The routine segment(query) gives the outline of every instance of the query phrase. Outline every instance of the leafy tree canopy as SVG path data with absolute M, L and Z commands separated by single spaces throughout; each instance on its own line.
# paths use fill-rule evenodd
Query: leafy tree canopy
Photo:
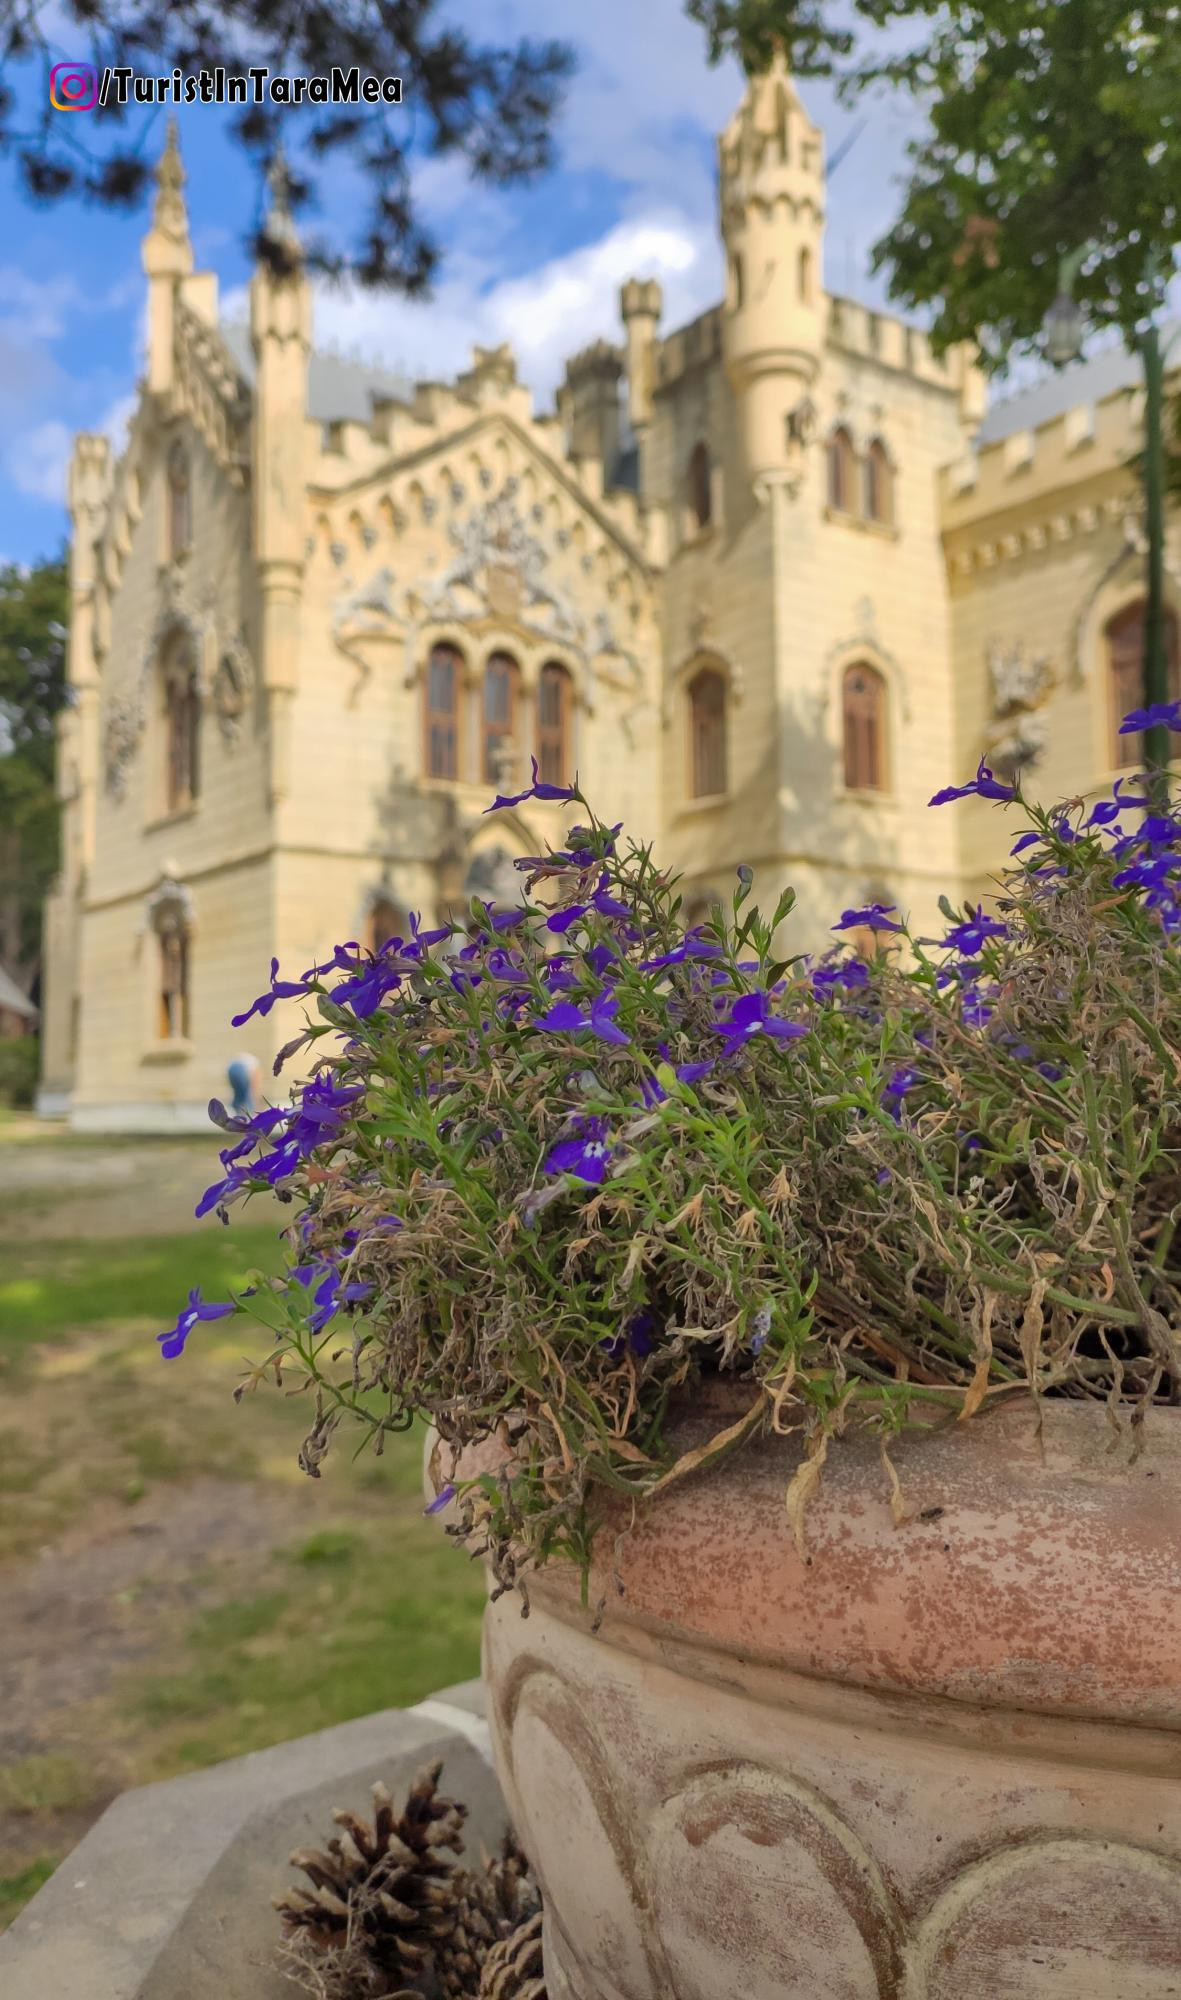
M 58 814 L 53 782 L 55 719 L 65 700 L 65 659 L 67 583 L 64 557 L 24 569 L 12 564 L 0 566 L 0 960 L 28 992 L 36 983 L 40 961 L 41 906 L 58 864 Z
M 235 115 L 234 136 L 259 168 L 272 158 L 281 135 L 301 139 L 300 171 L 291 176 L 291 198 L 314 205 L 322 163 L 343 158 L 361 170 L 368 202 L 351 245 L 322 236 L 306 245 L 311 268 L 416 294 L 430 284 L 439 249 L 415 210 L 410 183 L 410 150 L 463 155 L 476 178 L 502 185 L 528 179 L 553 160 L 553 122 L 573 59 L 559 41 L 524 39 L 510 45 L 480 42 L 436 20 L 436 0 L 8 0 L 0 6 L 0 150 L 14 160 L 23 187 L 36 200 L 50 204 L 70 195 L 128 209 L 140 204 L 151 169 L 144 109 L 109 102 L 81 120 L 53 112 L 48 73 L 62 53 L 63 20 L 76 28 L 72 53 L 102 66 L 130 66 L 139 74 L 161 76 L 177 68 L 187 76 L 222 67 L 230 75 L 265 65 L 273 74 L 328 76 L 334 67 L 403 79 L 402 105 L 245 106 Z M 18 68 L 33 61 L 45 70 L 40 110 L 25 117 L 12 84 Z M 266 256 L 270 243 L 256 231 L 253 248 Z

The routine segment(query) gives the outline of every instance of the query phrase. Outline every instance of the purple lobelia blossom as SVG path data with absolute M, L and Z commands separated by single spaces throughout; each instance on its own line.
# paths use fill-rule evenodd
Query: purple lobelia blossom
M 187 1306 L 181 1310 L 174 1328 L 156 1336 L 162 1357 L 167 1359 L 176 1358 L 183 1352 L 189 1334 L 199 1322 L 215 1321 L 233 1315 L 237 1309 L 232 1303 L 215 1303 L 202 1301 L 199 1287 L 194 1287 L 189 1294 Z
M 602 1340 L 598 1343 L 610 1360 L 618 1360 L 627 1352 L 637 1358 L 643 1358 L 654 1350 L 659 1327 L 655 1314 L 642 1309 L 631 1317 L 624 1332 L 619 1335 Z
M 243 1026 L 255 1015 L 265 1019 L 280 999 L 306 996 L 308 989 L 306 981 L 278 981 L 279 960 L 272 957 L 270 975 L 270 986 L 267 992 L 257 998 L 246 1011 L 231 1018 L 231 1025 L 235 1027 Z
M 545 1160 L 545 1171 L 552 1174 L 567 1173 L 592 1184 L 601 1184 L 605 1178 L 612 1151 L 607 1138 L 607 1120 L 601 1117 L 586 1116 L 576 1119 L 571 1135 L 551 1149 Z
M 1181 856 L 1166 852 L 1133 863 L 1129 866 L 1116 872 L 1112 877 L 1112 886 L 1117 888 L 1132 886 L 1153 890 L 1158 890 L 1181 869 Z
M 588 1010 L 582 1010 L 570 1000 L 559 1000 L 542 1016 L 535 1016 L 531 1025 L 545 1032 L 575 1033 L 588 1029 L 601 1041 L 619 1046 L 630 1045 L 631 1038 L 618 1025 L 615 1019 L 619 1003 L 617 994 L 604 991 L 594 997 Z
M 831 927 L 835 933 L 860 928 L 867 928 L 876 932 L 902 932 L 905 926 L 890 915 L 898 906 L 875 903 L 859 908 L 849 908 L 843 911 L 838 922 Z
M 1016 787 L 1000 782 L 981 757 L 975 779 L 960 787 L 946 787 L 933 796 L 929 802 L 930 806 L 938 806 L 964 797 L 973 796 L 1005 802 L 1012 801 L 1017 795 Z
M 642 962 L 638 969 L 643 972 L 650 972 L 696 960 L 714 960 L 724 956 L 724 947 L 718 942 L 703 937 L 698 930 L 686 933 L 681 945 L 668 952 Z
M 1120 722 L 1118 734 L 1140 733 L 1157 726 L 1163 726 L 1172 731 L 1181 732 L 1181 700 L 1173 700 L 1162 703 L 1155 703 L 1129 712 Z
M 455 1498 L 456 1488 L 453 1483 L 448 1483 L 441 1488 L 435 1498 L 424 1510 L 425 1515 L 430 1516 L 440 1512 Z
M 860 959 L 855 958 L 833 963 L 825 963 L 811 969 L 809 976 L 814 994 L 819 998 L 830 997 L 839 989 L 850 992 L 864 990 L 870 984 L 870 974 L 867 965 Z
M 983 950 L 985 943 L 991 939 L 1008 937 L 1009 933 L 1006 925 L 1002 922 L 985 916 L 979 905 L 974 914 L 970 913 L 968 918 L 955 926 L 941 942 L 946 947 L 954 950 L 965 956 L 975 956 Z
M 538 762 L 535 756 L 531 758 L 532 774 L 532 784 L 519 794 L 510 796 L 498 795 L 485 811 L 489 812 L 517 806 L 529 799 L 570 803 L 577 795 L 576 787 L 562 787 L 540 780 Z
M 905 1098 L 914 1089 L 920 1086 L 924 1080 L 920 1073 L 911 1068 L 900 1066 L 892 1072 L 884 1087 L 881 1100 L 883 1107 L 896 1122 L 900 1122 Z
M 807 1034 L 807 1025 L 787 1021 L 771 1013 L 767 994 L 757 991 L 740 996 L 734 1002 L 729 1015 L 714 1024 L 715 1030 L 726 1038 L 726 1053 L 732 1053 L 753 1037 L 764 1035 L 779 1040 L 797 1039 Z

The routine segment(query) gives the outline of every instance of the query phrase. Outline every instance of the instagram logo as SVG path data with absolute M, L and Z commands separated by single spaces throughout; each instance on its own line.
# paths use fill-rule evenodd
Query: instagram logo
M 50 75 L 50 95 L 53 108 L 68 111 L 93 109 L 98 103 L 98 71 L 93 65 L 76 62 L 62 62 L 54 66 Z

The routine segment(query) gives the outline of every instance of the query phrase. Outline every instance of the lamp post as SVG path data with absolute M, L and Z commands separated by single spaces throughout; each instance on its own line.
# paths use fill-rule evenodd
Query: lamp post
M 1144 624 L 1143 695 L 1145 707 L 1164 703 L 1169 699 L 1163 594 L 1164 514 L 1163 355 L 1157 323 L 1152 318 L 1134 341 L 1143 363 L 1145 392 L 1144 494 L 1147 549 L 1146 603 Z M 1083 348 L 1083 314 L 1073 295 L 1074 282 L 1090 246 L 1061 258 L 1058 294 L 1047 311 L 1043 324 L 1044 350 L 1053 367 L 1060 368 L 1077 359 Z M 1150 791 L 1157 801 L 1164 799 L 1170 746 L 1168 728 L 1158 724 L 1145 733 L 1145 761 Z M 1151 262 L 1147 273 L 1150 289 L 1156 289 L 1156 269 Z

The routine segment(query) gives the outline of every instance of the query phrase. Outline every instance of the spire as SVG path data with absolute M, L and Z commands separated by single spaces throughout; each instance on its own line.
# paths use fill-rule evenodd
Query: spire
M 300 259 L 302 249 L 291 208 L 293 180 L 281 143 L 276 148 L 266 174 L 269 204 L 262 231 L 266 240 L 293 261 Z
M 153 212 L 153 231 L 189 251 L 188 219 L 182 190 L 186 179 L 181 159 L 177 121 L 171 116 L 167 127 L 166 142 L 156 170 L 156 193 Z

